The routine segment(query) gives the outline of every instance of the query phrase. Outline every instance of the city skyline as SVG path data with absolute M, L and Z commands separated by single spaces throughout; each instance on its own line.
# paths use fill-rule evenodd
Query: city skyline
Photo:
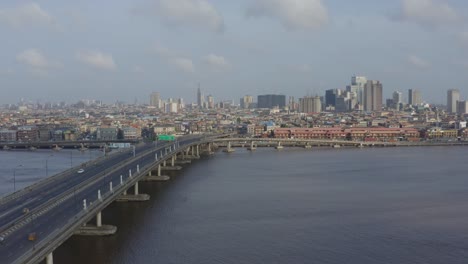
M 393 91 L 419 90 L 426 101 L 433 103 L 445 103 L 444 94 L 448 89 L 459 89 L 461 94 L 467 94 L 466 81 L 468 41 L 468 23 L 463 15 L 468 7 L 466 2 L 458 0 L 397 0 L 376 4 L 372 1 L 363 0 L 346 3 L 336 0 L 323 1 L 288 0 L 278 1 L 253 0 L 229 1 L 190 0 L 154 0 L 101 2 L 93 5 L 93 11 L 86 8 L 90 2 L 82 1 L 71 4 L 53 0 L 44 2 L 6 0 L 0 4 L 0 33 L 7 37 L 0 52 L 0 85 L 7 93 L 0 98 L 0 103 L 15 102 L 24 97 L 35 101 L 70 101 L 76 98 L 97 98 L 106 102 L 125 101 L 146 101 L 148 94 L 157 90 L 162 97 L 183 98 L 195 102 L 194 88 L 200 82 L 205 94 L 212 94 L 222 100 L 236 100 L 246 94 L 284 94 L 298 98 L 308 94 L 323 94 L 330 89 L 344 89 L 353 74 L 381 81 L 385 86 L 383 98 L 391 98 Z M 185 13 L 176 12 L 180 6 L 186 6 Z

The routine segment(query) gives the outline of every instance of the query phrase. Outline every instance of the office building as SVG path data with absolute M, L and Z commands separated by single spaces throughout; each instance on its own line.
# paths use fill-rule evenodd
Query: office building
M 319 96 L 316 96 L 312 97 L 304 97 L 299 99 L 299 112 L 304 113 L 320 113 L 322 109 L 322 106 L 321 101 Z
M 247 109 L 252 108 L 253 100 L 253 96 L 249 95 L 246 95 L 240 99 L 240 107 L 243 109 Z
M 398 91 L 394 91 L 392 95 L 392 101 L 390 106 L 388 103 L 390 103 L 391 102 L 387 102 L 387 107 L 390 108 L 397 109 L 395 110 L 400 110 L 401 106 L 403 102 L 402 95 L 402 93 Z
M 422 103 L 422 99 L 420 91 L 418 90 L 409 89 L 408 92 L 408 104 L 411 105 L 418 105 Z
M 200 84 L 198 85 L 197 96 L 197 104 L 200 109 L 202 109 L 204 106 L 204 99 L 202 93 L 201 94 Z
M 260 108 L 271 108 L 269 109 L 276 107 L 280 108 L 284 108 L 286 104 L 286 96 L 284 95 L 278 95 L 271 94 L 267 95 L 259 95 L 257 101 L 257 107 Z
M 457 107 L 458 109 L 457 102 L 460 101 L 460 93 L 458 89 L 451 89 L 447 91 L 447 112 L 452 113 L 456 113 L 458 112 Z
M 380 111 L 382 107 L 382 103 L 383 97 L 382 99 L 383 88 L 382 83 L 379 81 L 372 80 L 368 80 L 365 86 L 364 91 L 364 111 Z
M 362 105 L 364 102 L 364 92 L 365 86 L 367 82 L 367 78 L 363 76 L 353 76 L 351 80 L 351 85 L 349 86 L 347 86 L 347 91 L 351 92 L 356 94 L 356 97 L 357 103 Z
M 468 112 L 468 101 L 464 100 L 466 101 L 457 101 L 457 114 L 462 115 L 467 114 Z
M 160 107 L 161 109 L 161 101 L 159 92 L 153 92 L 152 94 L 151 92 L 150 99 L 150 106 L 153 106 L 159 109 Z

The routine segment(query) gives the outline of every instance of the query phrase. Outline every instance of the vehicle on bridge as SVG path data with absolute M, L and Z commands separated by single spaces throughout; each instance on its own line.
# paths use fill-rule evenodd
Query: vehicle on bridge
M 84 169 L 80 169 L 76 172 L 79 174 L 83 173 L 84 171 Z

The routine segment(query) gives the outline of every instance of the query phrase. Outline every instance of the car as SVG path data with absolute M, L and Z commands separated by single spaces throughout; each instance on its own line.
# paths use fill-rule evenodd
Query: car
M 79 174 L 83 173 L 84 171 L 84 169 L 80 169 L 76 172 Z

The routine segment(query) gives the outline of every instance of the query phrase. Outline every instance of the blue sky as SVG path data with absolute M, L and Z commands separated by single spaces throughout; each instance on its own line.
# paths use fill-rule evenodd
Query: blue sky
M 65 100 L 71 102 L 86 98 L 102 99 L 106 102 L 122 101 L 133 102 L 136 97 L 141 102 L 147 102 L 150 92 L 157 91 L 165 98 L 183 97 L 187 103 L 195 100 L 197 83 L 201 83 L 203 93 L 214 95 L 216 100 L 236 100 L 246 94 L 280 93 L 297 97 L 317 94 L 322 95 L 326 89 L 345 88 L 354 73 L 383 82 L 385 98 L 398 89 L 406 95 L 408 89 L 420 89 L 426 102 L 445 103 L 446 89 L 459 88 L 464 99 L 468 98 L 467 76 L 468 64 L 468 2 L 460 0 L 301 0 L 201 0 L 65 1 L 55 0 L 31 1 L 3 0 L 0 4 L 0 33 L 3 37 L 0 52 L 0 85 L 2 92 L 0 103 L 16 102 L 21 98 L 40 102 Z

